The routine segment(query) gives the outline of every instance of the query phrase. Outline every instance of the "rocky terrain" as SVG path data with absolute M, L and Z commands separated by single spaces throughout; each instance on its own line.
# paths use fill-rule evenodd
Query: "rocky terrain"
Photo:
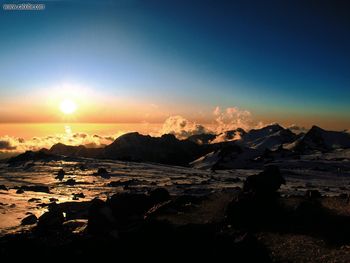
M 350 162 L 349 135 L 345 132 L 330 132 L 314 126 L 307 134 L 295 134 L 277 124 L 260 129 L 246 132 L 241 129 L 216 135 L 201 134 L 181 141 L 170 135 L 155 138 L 132 133 L 120 137 L 111 145 L 98 149 L 61 145 L 54 145 L 51 149 L 25 153 L 0 162 L 0 254 L 2 258 L 30 257 L 81 258 L 97 257 L 109 259 L 114 258 L 132 260 L 159 259 L 163 260 L 202 259 L 221 261 L 231 259 L 236 262 L 350 262 L 350 209 L 349 202 L 350 180 Z

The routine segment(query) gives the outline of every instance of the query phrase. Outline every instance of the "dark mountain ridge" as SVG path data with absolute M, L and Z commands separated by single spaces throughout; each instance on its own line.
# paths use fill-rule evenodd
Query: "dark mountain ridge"
M 208 162 L 212 165 L 220 166 L 217 161 L 227 163 L 222 167 L 234 167 L 249 166 L 251 161 L 256 159 L 260 156 L 266 156 L 266 150 L 272 156 L 281 155 L 282 151 L 284 156 L 307 153 L 311 151 L 320 151 L 325 152 L 340 148 L 350 148 L 350 134 L 346 132 L 328 131 L 322 129 L 314 125 L 306 134 L 299 136 L 277 124 L 273 124 L 259 129 L 254 129 L 246 132 L 242 129 L 238 129 L 219 134 L 220 135 L 206 134 L 192 136 L 184 140 L 177 139 L 174 135 L 166 134 L 159 137 L 154 137 L 147 135 L 143 135 L 136 132 L 125 134 L 117 138 L 112 144 L 99 148 L 88 148 L 82 145 L 78 146 L 72 146 L 59 143 L 52 146 L 49 150 L 43 149 L 37 152 L 29 151 L 9 159 L 9 163 L 21 162 L 28 160 L 37 160 L 41 158 L 52 158 L 56 156 L 78 157 L 119 160 L 141 162 L 151 162 L 170 165 L 186 166 L 195 161 L 196 166 L 202 167 L 201 162 Z M 216 137 L 223 135 L 230 141 L 220 141 L 216 142 Z M 234 139 L 237 134 L 240 136 L 237 140 Z M 285 144 L 290 146 L 284 149 Z

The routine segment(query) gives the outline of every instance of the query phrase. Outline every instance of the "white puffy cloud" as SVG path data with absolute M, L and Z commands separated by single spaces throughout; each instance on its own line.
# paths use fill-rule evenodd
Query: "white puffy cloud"
M 220 133 L 225 131 L 232 130 L 239 128 L 241 128 L 247 131 L 253 128 L 255 128 L 259 125 L 263 125 L 260 123 L 256 123 L 253 118 L 251 112 L 250 112 L 246 110 L 239 109 L 238 107 L 229 107 L 225 109 L 222 109 L 218 106 L 214 109 L 213 113 L 215 120 L 216 124 L 216 128 L 215 129 L 217 133 Z
M 91 135 L 86 133 L 73 133 L 67 132 L 64 134 L 60 134 L 52 135 L 41 137 L 35 137 L 26 140 L 22 138 L 13 137 L 9 136 L 4 136 L 0 137 L 0 152 L 4 153 L 17 152 L 23 152 L 29 150 L 35 151 L 44 148 L 51 148 L 51 146 L 55 144 L 60 143 L 77 146 L 78 145 L 83 145 L 90 148 L 102 147 L 112 142 L 118 137 L 123 134 L 122 133 L 111 135 L 99 135 L 95 134 Z
M 177 138 L 182 139 L 188 138 L 189 136 L 208 132 L 208 131 L 204 126 L 188 120 L 181 116 L 177 115 L 176 116 L 172 116 L 167 118 L 163 124 L 160 133 L 163 134 L 172 134 L 176 136 Z

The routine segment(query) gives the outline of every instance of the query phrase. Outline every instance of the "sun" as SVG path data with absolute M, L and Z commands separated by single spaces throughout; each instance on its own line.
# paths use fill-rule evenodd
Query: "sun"
M 64 99 L 60 104 L 60 108 L 61 112 L 68 115 L 74 113 L 77 109 L 77 104 L 72 100 L 68 99 Z

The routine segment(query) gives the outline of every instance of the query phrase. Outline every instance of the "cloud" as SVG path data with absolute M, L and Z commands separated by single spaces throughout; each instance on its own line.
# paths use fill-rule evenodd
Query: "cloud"
M 15 150 L 16 148 L 16 146 L 12 146 L 10 142 L 6 140 L 0 140 L 0 150 Z
M 308 131 L 308 129 L 304 127 L 301 127 L 295 124 L 292 124 L 292 125 L 288 127 L 288 129 L 295 133 L 304 133 Z
M 29 150 L 37 151 L 43 148 L 51 148 L 51 146 L 55 144 L 60 143 L 77 146 L 78 145 L 83 145 L 89 148 L 94 148 L 103 147 L 113 141 L 124 133 L 119 133 L 111 135 L 105 135 L 101 136 L 96 134 L 92 135 L 85 133 L 71 133 L 66 131 L 66 133 L 46 136 L 40 137 L 34 137 L 30 139 L 24 140 L 23 138 L 19 138 L 8 136 L 0 136 L 0 153 L 23 152 Z
M 167 118 L 163 124 L 163 125 L 160 132 L 162 134 L 171 134 L 175 135 L 178 139 L 183 139 L 187 138 L 192 135 L 200 134 L 208 132 L 208 131 L 204 126 L 188 120 L 181 116 L 177 115 L 176 116 L 172 116 Z
M 192 122 L 181 116 L 177 115 L 169 117 L 164 122 L 160 131 L 160 134 L 164 134 L 168 133 L 173 134 L 179 139 L 183 139 L 187 138 L 192 135 L 207 133 L 214 133 L 219 135 L 215 141 L 217 142 L 220 141 L 235 140 L 240 138 L 241 134 L 239 132 L 235 134 L 224 134 L 224 132 L 241 128 L 248 132 L 251 129 L 265 127 L 264 123 L 255 121 L 252 115 L 248 110 L 244 110 L 237 107 L 229 107 L 223 109 L 218 106 L 213 110 L 213 124 L 206 126 Z
M 229 107 L 225 109 L 222 109 L 218 106 L 214 109 L 213 114 L 215 119 L 216 125 L 215 129 L 218 134 L 225 131 L 232 130 L 239 128 L 241 128 L 247 131 L 258 126 L 263 125 L 262 123 L 256 123 L 253 118 L 251 112 L 244 110 L 240 109 L 237 107 Z

